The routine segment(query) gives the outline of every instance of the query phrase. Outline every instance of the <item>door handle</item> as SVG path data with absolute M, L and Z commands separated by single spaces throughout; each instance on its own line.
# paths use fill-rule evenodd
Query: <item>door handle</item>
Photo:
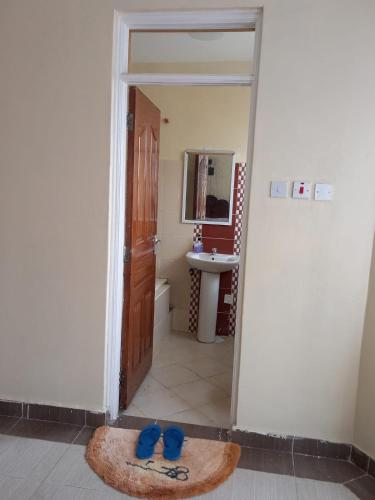
M 156 245 L 161 242 L 161 239 L 158 238 L 156 234 L 153 238 L 153 242 L 155 246 Z

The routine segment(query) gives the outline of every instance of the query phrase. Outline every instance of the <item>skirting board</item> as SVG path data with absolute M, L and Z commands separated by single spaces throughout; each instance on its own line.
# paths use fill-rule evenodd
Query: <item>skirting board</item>
M 53 406 L 49 405 L 27 403 L 15 401 L 0 400 L 0 415 L 4 416 L 57 422 L 60 423 L 66 423 L 92 427 L 97 427 L 105 424 L 109 422 L 109 416 L 103 412 L 95 412 L 87 410 Z

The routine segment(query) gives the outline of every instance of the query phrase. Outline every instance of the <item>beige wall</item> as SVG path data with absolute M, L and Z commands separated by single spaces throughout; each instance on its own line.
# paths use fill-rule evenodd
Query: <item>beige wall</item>
M 32 0 L 0 2 L 0 245 L 0 400 L 4 398 L 95 409 L 103 409 L 107 238 L 108 208 L 112 22 L 111 8 L 103 2 L 69 0 L 65 2 Z
M 359 382 L 358 391 L 357 407 L 355 431 L 355 444 L 361 449 L 373 457 L 375 457 L 375 434 L 374 430 L 375 414 L 375 246 L 374 244 L 367 306 L 363 340 L 362 345 Z
M 248 239 L 238 413 L 238 427 L 255 430 L 299 434 L 346 441 L 352 441 L 360 352 L 375 215 L 373 118 L 375 111 L 373 49 L 375 4 L 370 0 L 284 0 L 263 0 L 265 6 Z M 0 266 L 0 396 L 92 408 L 103 408 L 104 358 L 104 333 L 110 127 L 110 86 L 113 7 L 109 0 L 50 0 L 3 0 L 0 5 L 0 106 L 0 167 L 1 171 L 0 194 L 1 253 Z M 269 180 L 286 178 L 333 182 L 336 196 L 331 204 L 269 199 Z M 124 10 L 254 6 L 254 0 L 114 0 L 113 5 Z
M 174 308 L 173 317 L 173 329 L 187 331 L 190 290 L 190 276 L 185 254 L 192 247 L 193 225 L 181 223 L 184 151 L 188 149 L 210 148 L 236 151 L 236 160 L 246 162 L 246 156 L 250 103 L 250 87 L 171 87 L 141 86 L 141 90 L 150 98 L 161 111 L 162 118 L 168 118 L 169 124 L 161 123 L 159 193 L 158 234 L 161 240 L 157 253 L 157 272 L 160 277 L 167 277 L 171 285 L 171 304 Z

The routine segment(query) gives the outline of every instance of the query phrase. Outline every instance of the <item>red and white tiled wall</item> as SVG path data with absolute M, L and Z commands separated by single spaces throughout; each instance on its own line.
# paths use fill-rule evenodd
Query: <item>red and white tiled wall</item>
M 237 163 L 235 167 L 235 176 L 234 185 L 232 226 L 225 226 L 205 224 L 198 224 L 194 225 L 193 234 L 193 241 L 197 241 L 198 237 L 202 237 L 204 251 L 210 252 L 215 247 L 219 253 L 240 254 L 245 181 L 246 175 L 246 164 L 242 163 Z M 220 279 L 219 296 L 216 333 L 223 336 L 234 335 L 235 329 L 238 283 L 238 276 L 239 272 L 238 269 L 221 274 Z M 189 333 L 196 334 L 198 325 L 199 305 L 200 275 L 200 271 L 190 269 L 191 279 L 189 317 Z M 233 298 L 233 304 L 224 304 L 224 294 L 231 294 Z

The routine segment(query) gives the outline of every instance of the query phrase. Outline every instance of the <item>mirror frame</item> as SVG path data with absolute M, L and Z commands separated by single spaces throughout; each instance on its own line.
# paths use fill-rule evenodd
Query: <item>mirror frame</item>
M 233 204 L 235 168 L 235 151 L 220 150 L 208 149 L 189 149 L 184 152 L 184 163 L 183 182 L 182 205 L 182 223 L 189 224 L 205 224 L 227 226 L 231 226 L 233 217 Z M 187 178 L 188 156 L 189 153 L 202 154 L 208 155 L 221 154 L 232 155 L 231 175 L 229 209 L 229 218 L 228 222 L 219 221 L 217 222 L 213 221 L 209 221 L 188 219 L 185 218 L 186 208 L 186 194 Z

